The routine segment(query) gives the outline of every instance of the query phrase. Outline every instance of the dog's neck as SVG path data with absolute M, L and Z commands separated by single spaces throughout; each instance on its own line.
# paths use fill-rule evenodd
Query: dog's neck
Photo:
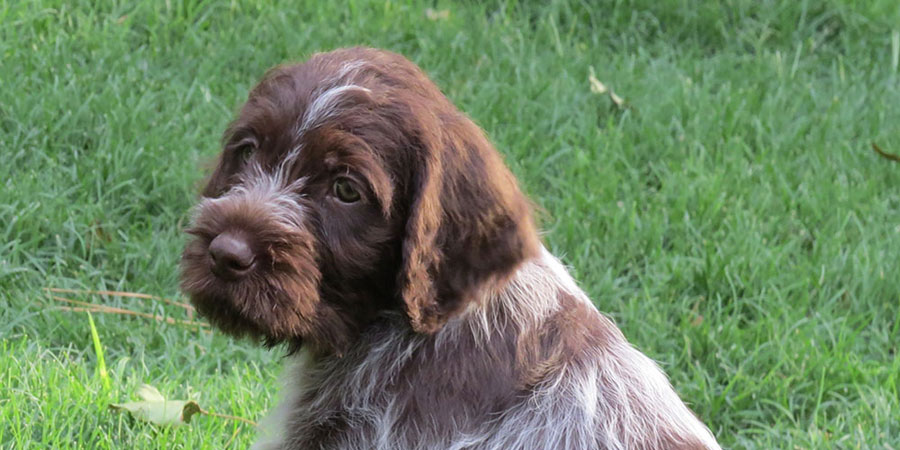
M 559 261 L 543 249 L 538 256 L 521 264 L 505 283 L 484 289 L 479 298 L 460 314 L 449 321 L 433 335 L 415 333 L 402 313 L 396 311 L 387 313 L 367 327 L 354 347 L 344 355 L 317 356 L 303 350 L 289 361 L 282 408 L 304 403 L 303 412 L 291 417 L 293 426 L 305 427 L 320 423 L 335 411 L 370 411 L 376 415 L 394 401 L 410 407 L 433 401 L 443 405 L 427 414 L 451 417 L 474 417 L 493 414 L 493 408 L 512 407 L 517 392 L 525 390 L 546 376 L 546 372 L 533 372 L 532 367 L 544 368 L 533 359 L 539 358 L 543 326 L 546 322 L 554 320 L 569 307 L 560 299 L 586 299 Z M 276 421 L 291 410 L 274 411 L 269 420 Z M 445 361 L 456 361 L 458 365 L 448 371 Z M 416 385 L 416 390 L 400 389 L 407 385 Z M 408 395 L 412 397 L 391 399 L 393 395 Z M 283 425 L 272 425 L 273 429 L 283 429 Z
M 443 334 L 454 334 L 465 331 L 473 334 L 480 339 L 490 339 L 491 335 L 513 331 L 516 335 L 532 329 L 560 308 L 560 292 L 588 302 L 582 291 L 576 284 L 558 259 L 552 255 L 542 246 L 538 256 L 522 263 L 504 283 L 486 287 L 476 301 L 471 302 L 468 308 L 458 317 L 451 320 L 438 334 L 439 339 Z
M 304 350 L 311 355 L 311 362 L 345 358 L 349 356 L 362 357 L 368 347 L 381 339 L 406 339 L 412 342 L 425 342 L 433 340 L 436 345 L 449 345 L 466 335 L 476 342 L 482 342 L 492 339 L 492 335 L 509 334 L 519 335 L 533 329 L 561 308 L 560 296 L 586 304 L 590 302 L 559 260 L 542 246 L 537 256 L 523 262 L 508 276 L 498 281 L 486 284 L 469 303 L 467 308 L 451 319 L 440 329 L 432 335 L 421 335 L 412 330 L 401 307 L 382 311 L 360 334 L 347 352 L 320 352 L 308 347 Z M 385 330 L 389 330 L 392 336 L 386 336 Z

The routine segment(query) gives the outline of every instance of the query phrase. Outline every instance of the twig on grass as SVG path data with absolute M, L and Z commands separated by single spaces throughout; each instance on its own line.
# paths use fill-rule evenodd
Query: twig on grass
M 53 299 L 64 302 L 104 310 L 108 312 L 129 315 L 133 315 L 165 322 L 171 324 L 180 324 L 184 325 L 208 327 L 209 325 L 205 323 L 196 321 L 182 320 L 172 318 L 148 313 L 140 312 L 122 308 L 74 300 L 59 296 L 51 295 Z
M 87 311 L 92 312 L 117 314 L 134 316 L 146 318 L 174 325 L 181 325 L 193 327 L 197 327 L 198 331 L 210 333 L 208 329 L 209 324 L 202 322 L 186 320 L 182 320 L 127 309 L 92 303 L 79 301 L 59 296 L 51 295 L 54 300 L 79 306 L 73 307 L 59 307 L 59 309 L 68 311 L 79 312 Z
M 144 299 L 155 300 L 183 308 L 187 311 L 189 315 L 193 315 L 194 307 L 188 304 L 157 296 L 146 294 L 121 291 L 96 290 L 87 290 L 45 287 L 44 290 L 49 292 L 58 293 L 84 294 L 87 295 L 105 295 Z
M 883 151 L 875 142 L 871 143 L 872 148 L 877 154 L 886 159 L 896 162 L 900 162 L 900 156 Z
M 256 422 L 242 417 L 212 412 L 202 409 L 199 411 L 203 414 L 215 417 L 238 421 L 254 426 L 254 427 L 259 425 Z

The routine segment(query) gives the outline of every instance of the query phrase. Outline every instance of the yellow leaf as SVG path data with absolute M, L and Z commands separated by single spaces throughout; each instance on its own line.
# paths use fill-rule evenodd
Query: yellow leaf
M 597 79 L 594 70 L 594 69 L 591 65 L 589 68 L 589 78 L 590 88 L 591 92 L 598 94 L 603 94 L 607 92 L 608 88 L 601 82 Z
M 623 107 L 624 103 L 624 99 L 623 99 L 612 91 L 611 90 L 609 94 L 611 99 L 618 107 Z
M 425 13 L 426 17 L 430 20 L 434 21 L 439 20 L 444 20 L 448 19 L 450 15 L 450 11 L 447 9 L 440 10 L 436 10 L 431 8 L 426 8 Z

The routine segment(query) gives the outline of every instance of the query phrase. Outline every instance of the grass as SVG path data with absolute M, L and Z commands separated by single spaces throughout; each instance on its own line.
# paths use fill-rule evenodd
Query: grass
M 253 429 L 237 422 L 205 416 L 180 429 L 146 425 L 107 410 L 108 403 L 127 401 L 142 382 L 157 386 L 167 398 L 196 398 L 205 410 L 258 420 L 273 403 L 279 355 L 228 339 L 138 317 L 95 314 L 96 337 L 84 313 L 59 310 L 41 287 L 132 291 L 177 298 L 177 266 L 185 223 L 206 163 L 217 153 L 220 134 L 251 86 L 269 66 L 335 47 L 361 44 L 394 49 L 420 64 L 456 103 L 486 129 L 530 195 L 545 211 L 541 220 L 547 246 L 571 265 L 579 282 L 637 346 L 661 363 L 681 394 L 728 448 L 900 448 L 900 167 L 869 149 L 873 141 L 889 152 L 900 152 L 900 11 L 895 0 L 756 1 L 694 2 L 671 0 L 507 2 L 311 2 L 276 8 L 263 1 L 0 1 L 0 448 L 221 448 L 232 439 L 241 448 L 253 441 Z M 77 298 L 183 319 L 182 308 L 158 302 L 112 296 Z M 588 90 L 590 69 L 627 102 L 625 109 Z M 428 8 L 450 10 L 447 19 L 427 19 Z M 99 376 L 100 355 L 105 354 L 106 377 Z

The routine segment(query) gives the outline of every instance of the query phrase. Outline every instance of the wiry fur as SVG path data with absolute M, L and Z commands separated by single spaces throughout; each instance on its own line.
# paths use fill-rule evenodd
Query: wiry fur
M 258 449 L 627 449 L 719 448 L 709 431 L 680 400 L 657 365 L 630 345 L 611 321 L 598 312 L 560 263 L 541 246 L 532 220 L 530 204 L 482 131 L 458 111 L 416 66 L 397 54 L 357 47 L 314 56 L 304 64 L 275 68 L 251 93 L 249 100 L 226 134 L 225 149 L 197 207 L 183 259 L 182 285 L 200 312 L 226 333 L 256 337 L 272 345 L 286 342 L 291 354 L 285 377 L 284 399 L 266 423 Z M 242 249 L 240 271 L 222 267 L 222 246 L 213 257 L 212 242 L 223 235 Z M 355 201 L 338 200 L 338 180 L 350 180 L 360 196 Z
M 542 256 L 523 265 L 504 288 L 486 293 L 484 298 L 432 336 L 411 333 L 402 316 L 386 314 L 383 325 L 365 333 L 359 347 L 343 357 L 318 360 L 305 353 L 293 356 L 286 371 L 283 401 L 263 425 L 263 438 L 254 449 L 309 448 L 305 444 L 322 424 L 332 425 L 339 411 L 343 431 L 321 448 L 360 449 L 581 449 L 720 448 L 705 426 L 684 406 L 654 362 L 629 345 L 615 326 L 596 310 L 554 257 L 545 251 Z M 498 351 L 496 344 L 514 335 L 520 340 L 537 339 L 564 305 L 559 295 L 573 299 L 590 320 L 602 325 L 603 344 L 569 354 L 543 356 L 548 359 L 559 358 L 537 384 L 517 386 L 518 393 L 508 407 L 479 417 L 462 416 L 445 423 L 430 422 L 426 416 L 410 423 L 405 398 L 396 394 L 402 383 L 446 383 L 434 407 L 478 399 L 460 399 L 452 386 L 453 379 L 466 377 L 458 366 L 433 360 L 444 372 L 444 380 L 424 379 L 408 375 L 409 371 L 432 373 L 433 367 L 422 367 L 417 354 L 431 352 L 453 358 L 479 358 Z M 500 360 L 514 355 L 496 355 Z

